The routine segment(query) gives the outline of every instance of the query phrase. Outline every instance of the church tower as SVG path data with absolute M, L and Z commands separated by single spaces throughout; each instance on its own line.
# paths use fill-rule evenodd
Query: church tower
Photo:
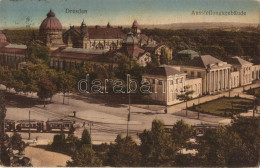
M 83 20 L 80 27 L 81 34 L 82 40 L 82 48 L 86 48 L 84 49 L 88 48 L 88 38 L 89 40 L 88 30 L 87 26 L 84 20 L 83 18 Z
M 132 25 L 131 30 L 134 34 L 135 36 L 139 37 L 141 33 L 141 29 L 139 24 L 138 24 L 137 20 L 134 20 L 133 24 Z

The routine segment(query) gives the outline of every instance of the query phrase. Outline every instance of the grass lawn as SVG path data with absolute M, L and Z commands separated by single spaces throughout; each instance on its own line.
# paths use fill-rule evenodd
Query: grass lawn
M 192 110 L 199 111 L 203 113 L 207 113 L 215 115 L 226 116 L 231 116 L 232 114 L 232 101 L 233 103 L 233 108 L 234 114 L 239 114 L 237 113 L 245 112 L 249 109 L 252 109 L 254 105 L 254 104 L 253 100 L 243 98 L 235 97 L 230 98 L 228 97 L 224 97 L 212 101 L 206 102 L 196 106 L 192 107 Z

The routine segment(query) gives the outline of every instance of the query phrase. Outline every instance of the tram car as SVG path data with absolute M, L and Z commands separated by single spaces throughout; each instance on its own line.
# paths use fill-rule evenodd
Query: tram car
M 5 119 L 5 131 L 11 132 L 9 131 L 15 131 L 16 128 L 15 123 L 16 123 L 15 120 L 13 120 Z
M 73 127 L 74 127 L 75 122 L 76 121 L 72 120 L 57 119 L 53 120 L 48 120 L 46 123 L 46 131 L 49 132 L 56 131 L 61 132 L 59 131 L 64 132 L 69 132 L 69 130 Z
M 29 130 L 38 132 L 42 132 L 44 127 L 44 121 L 36 120 L 19 120 L 18 122 L 17 120 L 16 126 L 16 130 L 19 131 L 29 131 Z

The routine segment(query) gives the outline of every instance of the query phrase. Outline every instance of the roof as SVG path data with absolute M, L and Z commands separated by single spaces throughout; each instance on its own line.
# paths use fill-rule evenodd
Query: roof
M 252 63 L 245 60 L 237 56 L 233 56 L 235 57 L 230 58 L 227 62 L 231 64 L 239 65 L 243 65 L 252 64 Z
M 76 48 L 68 48 L 70 47 L 66 48 L 63 50 L 61 51 L 64 52 L 78 53 L 82 53 L 86 54 L 90 53 L 95 54 L 101 54 L 107 52 L 108 50 L 93 49 Z
M 8 48 L 19 49 L 27 49 L 27 46 L 26 45 L 16 44 L 9 44 L 4 47 Z
M 51 9 L 50 11 L 47 15 L 47 19 L 46 17 L 42 22 L 40 26 L 40 30 L 57 30 L 61 31 L 62 30 L 62 26 L 59 20 L 59 18 L 58 20 L 55 16 L 55 14 Z
M 116 27 L 98 26 L 87 26 L 88 35 L 90 39 L 120 39 L 125 38 L 126 34 L 124 33 L 123 32 L 121 27 Z M 72 26 L 71 29 L 67 30 L 70 31 L 72 29 L 73 29 L 79 33 L 81 33 L 81 31 L 80 26 Z
M 147 72 L 147 74 L 153 75 L 156 76 L 168 76 L 180 74 L 184 74 L 184 73 L 174 68 L 173 66 L 162 65 L 157 67 L 156 67 Z
M 1 42 L 0 45 L 0 52 L 5 53 L 9 53 L 24 54 L 26 51 L 27 47 L 28 46 L 24 45 L 10 44 L 6 42 Z
M 126 37 L 123 41 L 123 43 L 128 44 L 138 44 L 138 41 L 137 36 L 136 38 L 132 32 L 129 32 Z
M 209 67 L 207 66 L 211 64 L 216 64 L 222 62 L 224 62 L 210 55 L 201 55 L 203 56 L 196 57 L 192 60 L 187 63 L 187 65 L 192 66 L 205 68 Z
M 186 54 L 199 56 L 198 52 L 191 50 L 183 50 L 181 51 L 180 51 L 176 54 Z
M 90 49 L 74 48 L 62 48 L 62 47 L 53 51 L 51 54 L 52 57 L 59 57 L 63 58 L 74 59 L 88 61 L 102 61 L 98 58 L 100 57 L 105 53 L 109 51 L 105 50 L 97 50 L 95 51 Z

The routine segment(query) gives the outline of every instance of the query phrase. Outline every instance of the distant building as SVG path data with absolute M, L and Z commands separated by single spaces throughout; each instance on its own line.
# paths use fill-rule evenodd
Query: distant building
M 183 71 L 181 71 L 181 67 L 177 66 L 163 65 L 161 65 L 147 72 L 143 75 L 143 80 L 145 81 L 149 81 L 151 85 L 151 94 L 149 94 L 149 99 L 156 101 L 163 103 L 161 104 L 170 105 L 182 102 L 176 97 L 183 92 L 184 92 L 185 86 L 189 85 L 191 90 L 195 90 L 192 96 L 194 98 L 199 96 L 202 95 L 202 79 L 200 78 L 189 79 Z
M 4 35 L 2 33 L 2 40 L 5 39 L 5 40 L 5 41 L 0 42 L 0 66 L 8 66 L 14 68 L 18 68 L 18 64 L 25 61 L 26 59 L 27 46 L 25 45 L 23 45 L 11 44 L 6 41 L 6 37 L 4 39 Z M 1 33 L 0 36 L 1 38 Z
M 230 80 L 229 80 L 231 76 L 231 65 L 226 62 L 224 62 L 210 55 L 201 55 L 203 56 L 196 57 L 192 60 L 181 66 L 181 70 L 187 73 L 188 77 L 195 78 L 202 78 L 202 93 L 205 94 L 213 94 L 222 91 L 230 89 Z
M 248 85 L 246 84 L 251 84 L 252 82 L 252 69 L 253 63 L 248 62 L 237 56 L 230 58 L 227 62 L 231 64 L 232 66 L 232 70 L 233 72 L 238 71 L 239 73 L 239 86 Z M 234 80 L 235 82 L 235 79 Z
M 196 52 L 192 50 L 181 50 L 183 51 L 179 51 L 176 55 L 174 59 L 180 61 L 188 61 L 193 59 L 197 57 L 199 57 L 199 53 Z
M 55 14 L 51 9 L 48 14 L 47 12 L 47 16 L 42 22 L 39 29 L 39 39 L 47 46 L 51 48 L 56 47 L 62 46 L 64 45 L 62 37 L 62 25 L 59 20 L 59 19 L 56 18 Z

